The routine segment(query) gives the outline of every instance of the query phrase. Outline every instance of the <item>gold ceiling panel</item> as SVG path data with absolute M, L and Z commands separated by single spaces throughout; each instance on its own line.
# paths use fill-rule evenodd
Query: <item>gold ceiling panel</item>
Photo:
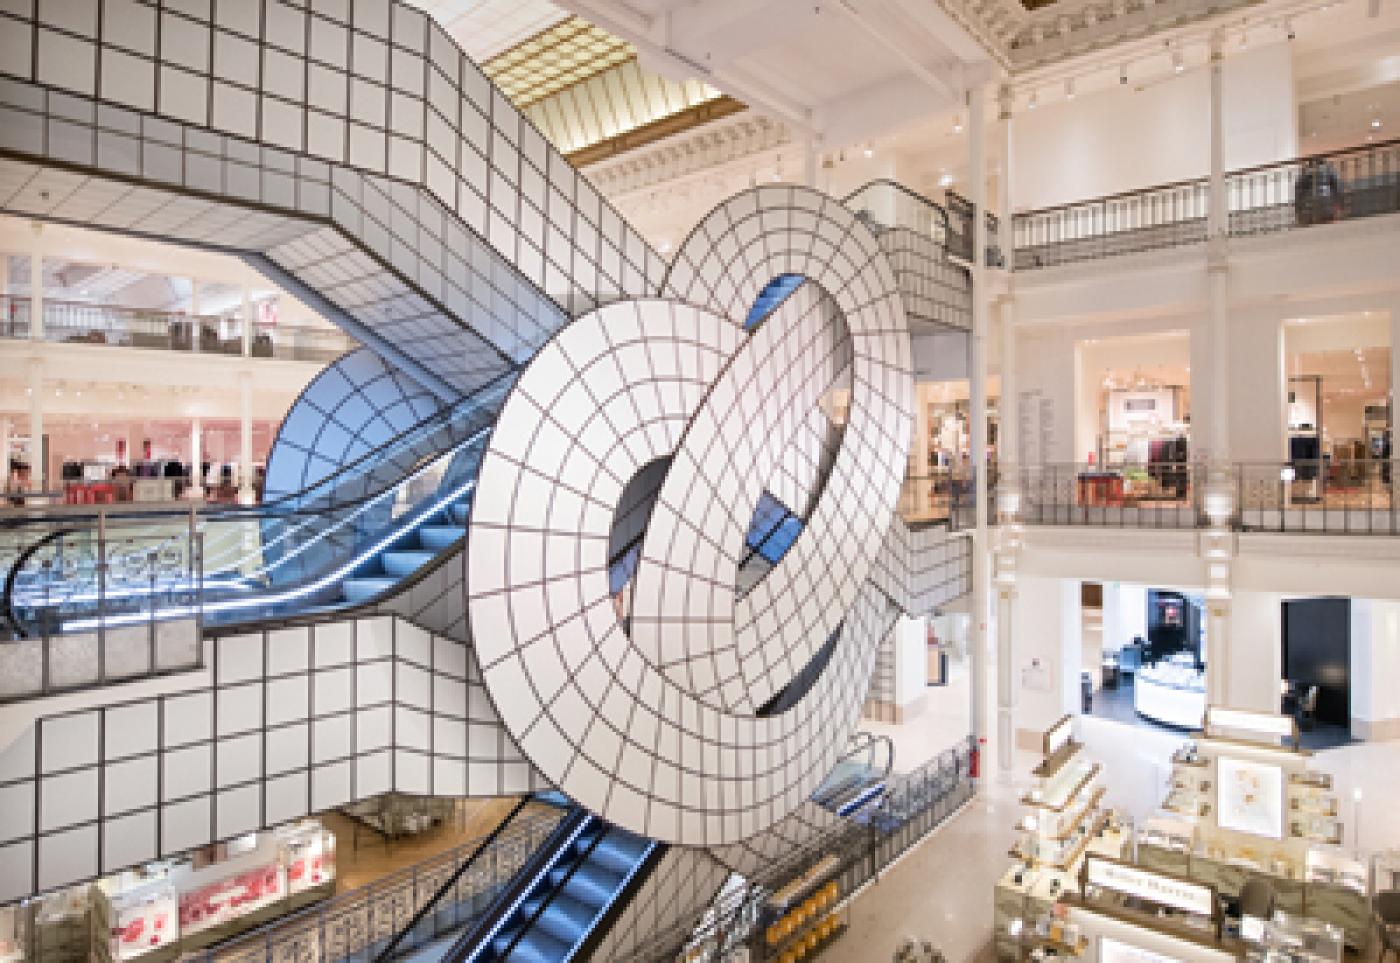
M 532 36 L 486 61 L 484 71 L 517 106 L 522 110 L 560 91 L 578 84 L 635 56 L 635 50 L 631 45 L 576 17 L 570 17 Z

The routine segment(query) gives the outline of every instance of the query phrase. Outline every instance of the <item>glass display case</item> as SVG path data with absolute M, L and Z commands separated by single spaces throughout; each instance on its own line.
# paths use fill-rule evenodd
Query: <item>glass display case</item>
M 1271 920 L 1264 923 L 1258 938 L 1250 941 L 1246 959 L 1252 963 L 1341 963 L 1344 946 L 1344 934 L 1340 928 L 1323 921 L 1277 911 Z

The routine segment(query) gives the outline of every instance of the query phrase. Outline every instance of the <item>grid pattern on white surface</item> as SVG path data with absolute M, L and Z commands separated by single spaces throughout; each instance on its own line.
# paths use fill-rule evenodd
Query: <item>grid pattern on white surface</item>
M 728 869 L 705 851 L 700 849 L 675 847 L 668 850 L 640 888 L 613 922 L 607 934 L 589 958 L 597 963 L 626 959 L 658 934 L 694 926 L 716 897 L 728 876 Z
M 439 410 L 438 401 L 406 374 L 394 370 L 372 351 L 361 347 L 333 362 L 308 383 L 284 417 L 268 456 L 263 495 L 265 503 L 297 493 L 324 479 L 340 467 L 366 455 Z M 402 460 L 366 478 L 365 495 L 372 491 L 374 479 L 401 478 L 418 459 L 431 452 L 415 449 L 402 453 Z
M 788 188 L 750 190 L 718 208 L 681 248 L 667 287 L 674 301 L 646 300 L 604 307 L 565 328 L 528 366 L 505 405 L 479 478 L 467 547 L 470 619 L 486 684 L 526 756 L 562 791 L 615 824 L 665 842 L 720 845 L 759 833 L 803 804 L 832 766 L 859 718 L 877 645 L 898 611 L 867 579 L 889 527 L 906 458 L 910 421 L 909 341 L 901 303 L 873 235 L 849 210 L 811 190 Z M 735 552 L 725 565 L 714 531 L 733 524 L 741 540 L 762 488 L 809 412 L 837 375 L 841 326 L 849 333 L 853 395 L 847 429 L 805 531 L 743 609 L 734 609 Z M 646 464 L 675 453 L 646 533 L 635 605 L 642 605 L 644 584 L 660 585 L 650 625 L 694 636 L 686 654 L 696 666 L 715 661 L 715 611 L 737 611 L 728 636 L 749 642 L 730 657 L 749 659 L 753 669 L 720 705 L 714 686 L 658 663 L 663 640 L 641 638 L 643 622 L 635 613 L 628 637 L 607 588 L 607 547 L 614 509 L 630 478 Z M 746 338 L 740 324 L 767 281 L 784 272 L 804 275 L 834 303 L 836 311 L 781 310 Z M 777 693 L 802 670 L 839 625 L 843 629 L 828 666 L 793 709 L 770 717 L 757 716 L 758 692 Z M 748 469 L 766 434 L 771 434 L 766 475 Z M 729 430 L 732 444 L 713 444 Z
M 895 226 L 882 231 L 879 236 L 879 242 L 893 270 L 912 327 L 917 333 L 923 325 L 969 330 L 972 322 L 971 281 L 968 269 L 950 260 L 943 245 L 929 234 Z
M 739 842 L 710 849 L 711 854 L 733 872 L 748 877 L 797 851 L 840 821 L 839 817 L 829 810 L 809 800 L 780 821 L 764 831 Z
M 392 0 L 348 0 L 157 3 L 146 0 L 75 0 L 66 2 L 0 8 L 0 119 L 0 148 L 33 166 L 8 185 L 6 210 L 261 253 L 340 307 L 375 335 L 364 342 L 381 349 L 387 339 L 413 360 L 428 388 L 471 391 L 487 367 L 524 359 L 571 313 L 617 298 L 656 290 L 664 263 L 467 58 L 445 31 L 422 12 Z
M 225 637 L 210 642 L 211 686 L 40 718 L 0 755 L 0 901 L 18 898 L 389 791 L 446 795 L 502 795 L 547 788 L 499 723 L 466 647 L 389 615 Z

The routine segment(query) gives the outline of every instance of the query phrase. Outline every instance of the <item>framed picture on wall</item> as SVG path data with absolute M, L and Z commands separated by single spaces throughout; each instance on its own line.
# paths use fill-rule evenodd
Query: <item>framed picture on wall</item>
M 1282 839 L 1284 824 L 1284 773 L 1279 766 L 1231 758 L 1222 756 L 1217 759 L 1217 805 L 1218 823 L 1221 828 L 1273 839 Z

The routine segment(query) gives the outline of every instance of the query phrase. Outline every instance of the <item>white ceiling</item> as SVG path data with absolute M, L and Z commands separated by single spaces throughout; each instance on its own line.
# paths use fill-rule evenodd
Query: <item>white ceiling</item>
M 833 145 L 874 137 L 915 116 L 960 102 L 969 86 L 993 79 L 993 66 L 987 51 L 937 5 L 920 0 L 703 0 L 682 4 L 667 0 L 558 0 L 560 6 L 634 44 L 646 66 L 672 77 L 700 79 L 790 127 L 796 134 L 818 136 L 824 144 Z
M 568 15 L 548 0 L 406 0 L 412 5 L 424 10 L 442 24 L 470 57 L 479 63 L 562 20 Z

